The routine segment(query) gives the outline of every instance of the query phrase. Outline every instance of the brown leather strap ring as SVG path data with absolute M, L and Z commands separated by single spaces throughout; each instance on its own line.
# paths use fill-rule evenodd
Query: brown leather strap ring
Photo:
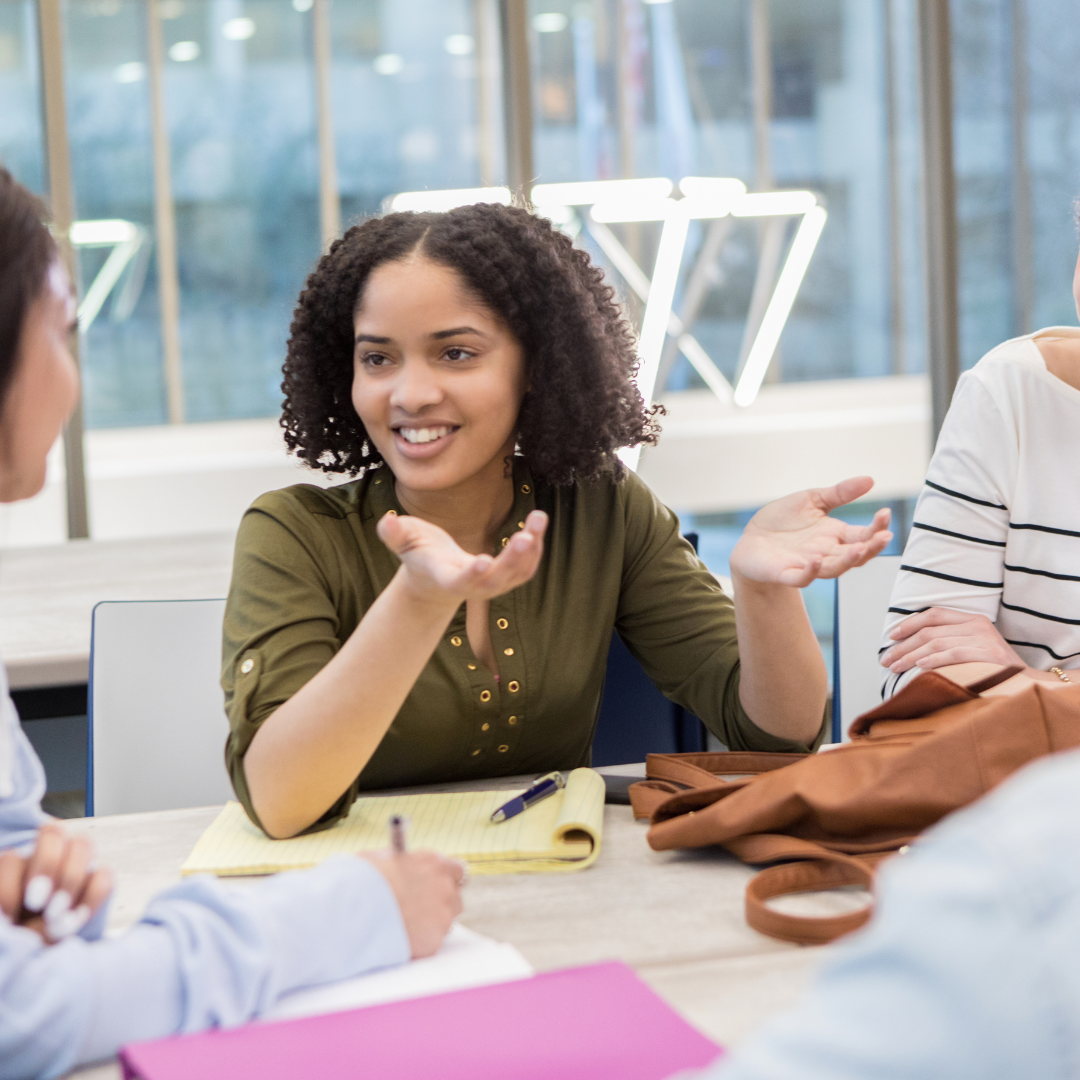
M 833 860 L 818 859 L 782 864 L 760 871 L 746 888 L 745 912 L 748 924 L 757 930 L 770 936 L 800 944 L 821 944 L 829 942 L 864 925 L 872 912 L 872 904 L 857 911 L 829 917 L 810 917 L 785 914 L 769 907 L 765 901 L 776 896 L 829 889 L 847 885 L 860 885 L 869 889 L 873 882 L 873 871 L 856 860 L 841 858 Z

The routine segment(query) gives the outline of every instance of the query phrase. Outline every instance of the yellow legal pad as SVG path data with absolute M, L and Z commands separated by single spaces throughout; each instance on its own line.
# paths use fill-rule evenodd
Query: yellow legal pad
M 573 769 L 563 789 L 503 823 L 491 824 L 490 815 L 518 792 L 511 790 L 357 798 L 346 818 L 325 831 L 285 840 L 271 840 L 250 822 L 239 803 L 229 802 L 200 838 L 182 868 L 183 875 L 209 872 L 221 876 L 255 875 L 314 866 L 331 855 L 389 848 L 389 817 L 400 813 L 409 819 L 408 841 L 410 849 L 435 851 L 465 861 L 474 874 L 577 871 L 590 866 L 598 857 L 601 841 L 605 788 L 602 777 L 590 768 Z

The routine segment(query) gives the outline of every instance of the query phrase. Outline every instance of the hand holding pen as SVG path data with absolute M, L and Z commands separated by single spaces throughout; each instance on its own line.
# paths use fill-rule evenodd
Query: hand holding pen
M 414 959 L 432 955 L 438 950 L 451 926 L 462 910 L 460 889 L 466 875 L 464 864 L 429 851 L 407 852 L 407 818 L 396 816 L 388 822 L 390 851 L 361 853 L 383 876 L 392 889 L 409 942 L 411 955 Z

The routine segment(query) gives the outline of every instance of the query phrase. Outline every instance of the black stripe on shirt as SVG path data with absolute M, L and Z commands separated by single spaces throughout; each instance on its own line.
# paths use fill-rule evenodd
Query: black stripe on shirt
M 1044 532 L 1051 534 L 1073 537 L 1080 537 L 1080 532 L 1028 523 L 1014 523 L 1010 522 L 1008 528 L 1018 530 L 1028 530 Z
M 1004 582 L 993 583 L 960 577 L 909 565 L 901 564 L 901 570 L 977 587 L 994 588 L 1004 588 Z
M 925 482 L 926 486 L 945 494 L 976 504 L 1003 510 L 1008 510 L 1004 505 L 995 503 L 980 499 L 946 488 L 927 479 Z
M 974 537 L 969 535 L 917 522 L 912 524 L 912 528 L 923 530 L 986 545 L 1003 547 L 1007 546 L 1005 541 L 997 541 Z
M 925 607 L 913 610 L 896 607 L 889 607 L 887 612 L 905 615 L 911 615 L 923 612 L 929 610 L 929 607 Z
M 1080 619 L 1070 619 L 1040 612 L 1030 609 L 1005 603 L 1002 599 L 1001 606 L 1009 610 L 1023 613 L 1046 620 L 1069 625 L 1080 625 Z
M 1026 567 L 1003 564 L 1005 570 L 1033 575 L 1043 576 L 1052 579 L 1064 581 L 1076 581 L 1080 582 L 1080 576 L 1060 574 Z
M 1056 660 L 1063 661 L 1080 656 L 1080 652 L 1063 655 L 1058 654 L 1048 646 L 1040 643 L 1017 641 L 1009 639 L 1005 639 L 1008 644 L 1015 646 L 1021 646 L 1039 649 L 1045 651 Z

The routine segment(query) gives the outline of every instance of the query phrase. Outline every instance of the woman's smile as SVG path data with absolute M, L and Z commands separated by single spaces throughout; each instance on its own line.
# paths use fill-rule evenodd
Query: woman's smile
M 416 459 L 430 458 L 436 456 L 450 446 L 461 425 L 440 424 L 428 422 L 423 425 L 412 423 L 405 423 L 391 426 L 396 450 L 407 458 Z

